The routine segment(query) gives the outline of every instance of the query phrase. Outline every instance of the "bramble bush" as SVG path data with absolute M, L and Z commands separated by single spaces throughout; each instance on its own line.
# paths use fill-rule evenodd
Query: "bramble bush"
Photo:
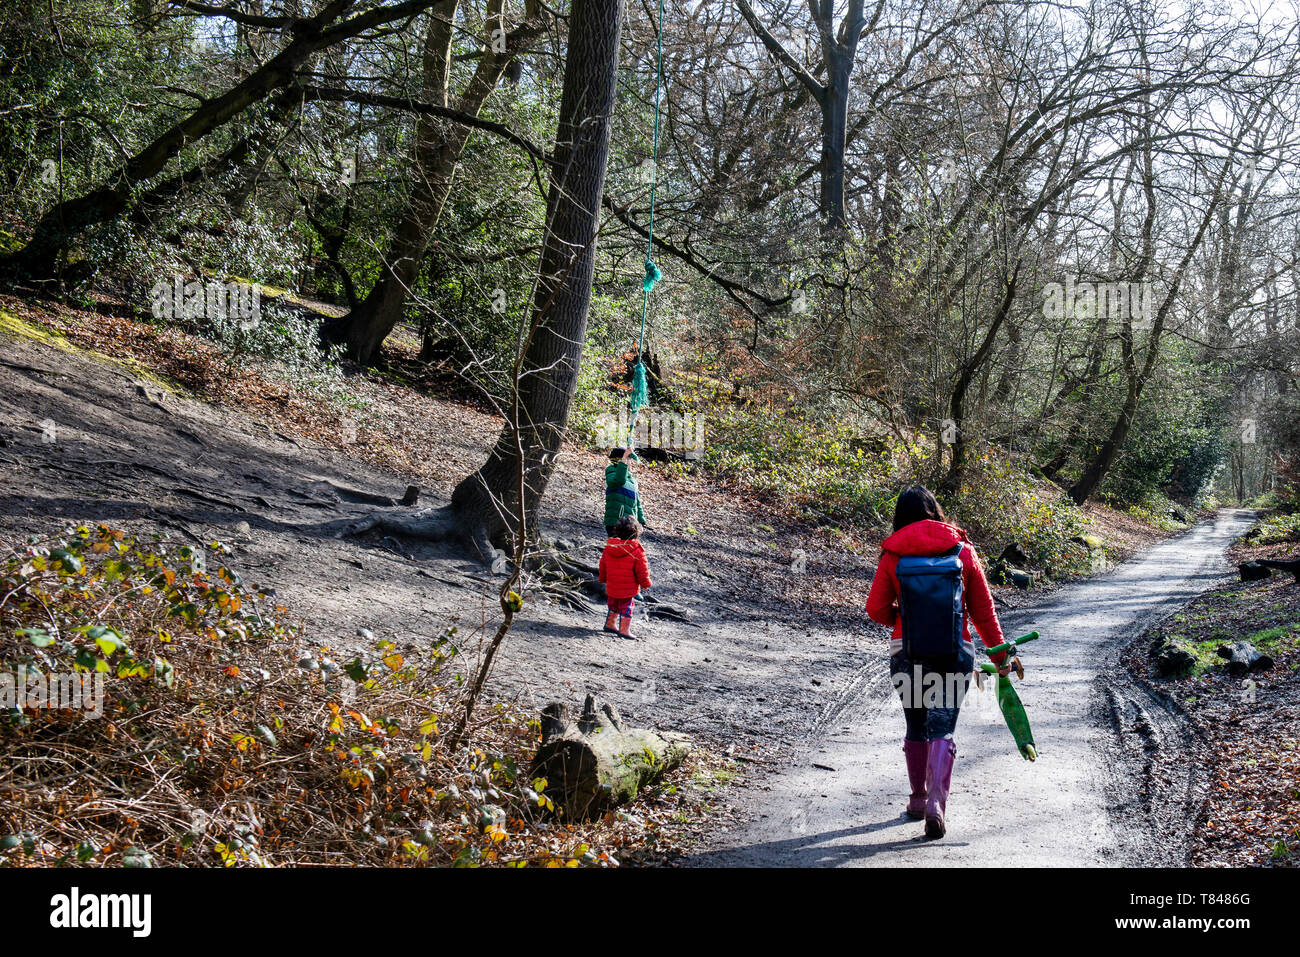
M 876 527 L 887 521 L 897 495 L 892 448 L 883 443 L 879 452 L 862 444 L 860 435 L 848 425 L 837 423 L 823 426 L 777 408 L 768 410 L 726 409 L 709 413 L 703 462 L 711 472 L 761 493 L 772 495 L 793 506 L 842 523 Z
M 158 537 L 144 542 L 101 524 L 66 530 L 59 538 L 8 548 L 0 562 L 0 669 L 44 676 L 96 673 L 105 678 L 102 717 L 80 710 L 32 707 L 0 714 L 0 865 L 248 866 L 310 863 L 576 866 L 617 864 L 609 851 L 593 848 L 594 837 L 615 833 L 607 822 L 568 825 L 556 816 L 543 779 L 530 779 L 526 769 L 538 735 L 536 723 L 501 705 L 483 714 L 467 745 L 451 750 L 439 735 L 459 701 L 458 639 L 451 628 L 416 650 L 384 640 L 340 663 L 306 647 L 302 630 L 270 590 L 246 585 L 224 562 L 225 545 L 179 546 Z
M 1295 542 L 1300 542 L 1300 511 L 1291 513 L 1275 515 L 1261 521 L 1258 525 L 1261 534 L 1255 539 L 1254 544 L 1262 545 Z

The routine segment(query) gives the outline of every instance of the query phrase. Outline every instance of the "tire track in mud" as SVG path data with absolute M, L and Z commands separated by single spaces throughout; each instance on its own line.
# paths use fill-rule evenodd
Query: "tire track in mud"
M 1148 865 L 1185 866 L 1192 836 L 1204 819 L 1202 784 L 1205 778 L 1199 766 L 1179 757 L 1189 753 L 1199 731 L 1186 720 L 1184 710 L 1148 680 L 1119 667 L 1100 686 L 1099 716 L 1109 724 L 1116 754 L 1122 757 L 1117 770 L 1105 781 L 1110 813 L 1125 844 Z M 1160 841 L 1149 839 L 1159 833 Z

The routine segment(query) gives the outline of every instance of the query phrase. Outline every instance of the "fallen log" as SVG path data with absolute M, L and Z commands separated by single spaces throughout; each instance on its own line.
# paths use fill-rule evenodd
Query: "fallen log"
M 1267 579 L 1271 575 L 1271 571 L 1258 562 L 1252 561 L 1239 564 L 1239 571 L 1240 581 L 1245 582 Z
M 1226 667 L 1230 674 L 1238 676 L 1258 671 L 1272 669 L 1274 662 L 1271 656 L 1260 652 L 1250 642 L 1241 641 L 1230 644 L 1221 644 L 1217 650 L 1219 657 L 1226 659 Z
M 1261 559 L 1257 563 L 1264 567 L 1292 573 L 1295 577 L 1296 583 L 1300 585 L 1300 560 L 1277 560 Z
M 542 740 L 532 764 L 531 776 L 547 778 L 547 793 L 569 820 L 588 818 L 630 801 L 641 791 L 681 765 L 693 747 L 688 736 L 644 728 L 627 728 L 613 705 L 605 704 L 597 711 L 593 694 L 586 697 L 582 714 L 575 719 L 564 703 L 551 703 L 543 709 L 541 717 Z

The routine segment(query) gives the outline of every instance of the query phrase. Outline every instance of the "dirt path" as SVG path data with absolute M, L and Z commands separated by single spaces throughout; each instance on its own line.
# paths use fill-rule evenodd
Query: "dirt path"
M 989 687 L 968 697 L 955 735 L 959 748 L 949 807 L 949 836 L 938 842 L 923 841 L 920 825 L 901 816 L 908 786 L 901 752 L 902 718 L 887 680 L 884 656 L 866 666 L 851 690 L 822 718 L 822 734 L 785 772 L 770 778 L 770 790 L 749 792 L 747 803 L 756 816 L 750 826 L 722 836 L 717 847 L 694 856 L 690 863 L 706 866 L 1049 866 L 1177 863 L 1187 816 L 1176 807 L 1150 808 L 1144 805 L 1143 753 L 1177 745 L 1177 724 L 1159 698 L 1121 676 L 1116 657 L 1123 639 L 1202 592 L 1225 571 L 1224 549 L 1250 525 L 1250 512 L 1228 511 L 1184 534 L 1154 547 L 1102 577 L 1061 589 L 1048 603 L 1003 617 L 1009 635 L 1037 630 L 1044 636 L 1022 654 L 1029 674 L 1022 691 L 1039 745 L 1040 760 L 1031 764 L 1018 756 Z

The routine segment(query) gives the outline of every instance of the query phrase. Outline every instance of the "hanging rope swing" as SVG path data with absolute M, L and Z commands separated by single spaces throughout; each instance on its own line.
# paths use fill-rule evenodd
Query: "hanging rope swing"
M 664 0 L 659 0 L 657 35 L 656 77 L 650 200 L 641 318 L 636 361 L 632 371 L 632 386 L 628 401 L 629 423 L 627 447 L 632 448 L 638 413 L 649 405 L 649 387 L 644 358 L 645 335 L 650 295 L 657 281 L 662 278 L 662 273 L 653 260 L 654 222 L 658 172 L 658 161 L 663 71 L 663 36 Z

